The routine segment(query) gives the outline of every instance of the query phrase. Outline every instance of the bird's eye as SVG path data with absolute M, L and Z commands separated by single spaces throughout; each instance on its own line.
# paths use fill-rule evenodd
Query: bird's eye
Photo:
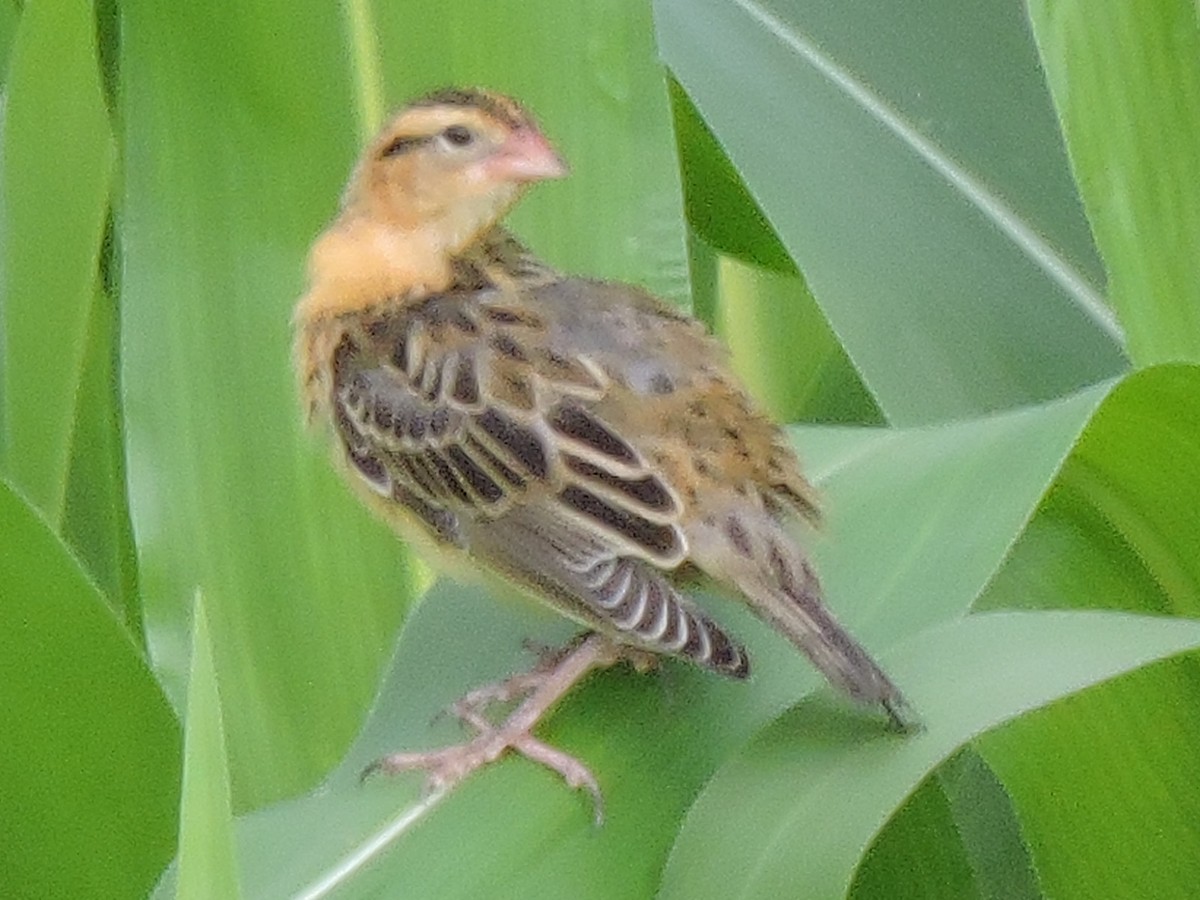
M 442 133 L 443 138 L 449 145 L 457 147 L 465 147 L 474 142 L 475 136 L 473 132 L 465 126 L 459 125 L 451 125 L 445 129 Z

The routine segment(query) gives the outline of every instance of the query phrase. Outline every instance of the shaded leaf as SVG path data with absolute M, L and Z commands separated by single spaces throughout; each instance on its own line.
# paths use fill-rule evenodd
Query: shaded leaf
M 730 157 L 804 275 L 826 316 L 889 421 L 897 424 L 936 421 L 1058 396 L 1125 368 L 1112 317 L 1101 299 L 1099 268 L 1070 178 L 1025 21 L 1013 5 L 918 7 L 857 3 L 832 5 L 802 0 L 715 2 L 660 0 L 655 5 L 659 42 L 666 62 Z
M 868 727 L 832 715 L 818 702 L 805 703 L 773 723 L 711 781 L 686 822 L 664 876 L 663 898 L 729 896 L 723 885 L 734 883 L 742 897 L 789 897 L 801 883 L 808 898 L 844 897 L 864 851 L 895 809 L 934 768 L 968 740 L 1019 715 L 1161 658 L 1200 648 L 1200 622 L 1096 612 L 984 613 L 923 632 L 885 660 L 922 713 L 926 730 L 908 738 L 872 736 Z

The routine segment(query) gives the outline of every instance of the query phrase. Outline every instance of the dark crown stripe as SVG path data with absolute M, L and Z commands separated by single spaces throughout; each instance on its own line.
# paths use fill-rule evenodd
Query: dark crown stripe
M 527 116 L 521 108 L 510 101 L 506 101 L 478 89 L 453 87 L 447 87 L 432 92 L 412 102 L 410 107 L 453 106 L 477 109 L 512 127 L 517 127 L 526 123 Z

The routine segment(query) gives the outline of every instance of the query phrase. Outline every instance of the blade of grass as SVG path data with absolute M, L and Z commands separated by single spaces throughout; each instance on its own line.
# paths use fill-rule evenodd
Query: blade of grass
M 5 92 L 3 168 L 3 226 L 0 230 L 0 275 L 3 279 L 4 352 L 2 386 L 3 468 L 57 528 L 63 515 L 71 455 L 75 447 L 76 400 L 84 367 L 87 326 L 96 289 L 115 153 L 102 97 L 91 3 L 33 3 L 24 8 L 17 28 Z
M 194 607 L 193 636 L 183 760 L 183 780 L 180 813 L 177 896 L 181 898 L 226 898 L 236 900 L 240 895 L 233 837 L 233 822 L 220 695 L 203 595 L 198 593 Z
M 1106 3 L 1030 0 L 1028 7 L 1080 190 L 1109 274 L 1112 301 L 1129 336 L 1129 353 L 1138 366 L 1170 361 L 1200 361 L 1200 280 L 1196 276 L 1196 262 L 1200 257 L 1200 10 L 1189 0 L 1166 0 L 1149 5 L 1121 0 Z

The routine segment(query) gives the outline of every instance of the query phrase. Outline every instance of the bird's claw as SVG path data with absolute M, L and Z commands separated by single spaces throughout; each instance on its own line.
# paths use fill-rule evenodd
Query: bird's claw
M 513 733 L 503 728 L 484 728 L 470 741 L 436 750 L 423 752 L 399 752 L 384 756 L 370 763 L 360 775 L 360 782 L 377 774 L 391 775 L 411 771 L 423 771 L 426 775 L 426 793 L 451 789 L 476 771 L 497 760 L 509 750 L 515 751 L 530 760 L 554 771 L 573 789 L 586 788 L 592 796 L 596 826 L 603 823 L 603 799 L 598 782 L 586 765 L 576 758 L 538 739 L 528 732 Z M 478 727 L 475 721 L 468 720 L 474 726 Z

